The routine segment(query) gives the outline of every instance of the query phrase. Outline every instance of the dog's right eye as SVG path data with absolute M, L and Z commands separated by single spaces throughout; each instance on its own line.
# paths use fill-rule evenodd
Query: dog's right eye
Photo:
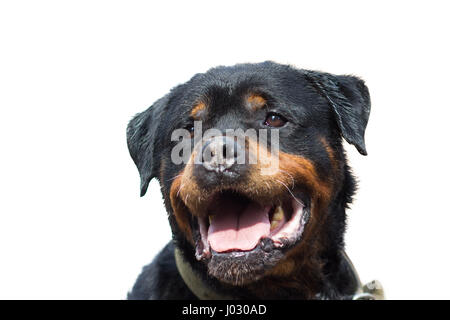
M 264 122 L 264 125 L 272 127 L 281 127 L 285 125 L 287 121 L 284 117 L 278 114 L 272 112 L 268 114 Z

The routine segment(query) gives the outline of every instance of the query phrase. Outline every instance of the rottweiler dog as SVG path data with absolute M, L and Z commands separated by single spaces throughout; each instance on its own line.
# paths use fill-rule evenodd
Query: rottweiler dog
M 142 271 L 129 295 L 128 299 L 344 299 L 352 297 L 358 286 L 358 279 L 344 251 L 344 234 L 346 226 L 346 209 L 351 202 L 357 185 L 346 160 L 342 139 L 355 146 L 361 155 L 367 155 L 364 135 L 370 112 L 370 95 L 365 83 L 357 77 L 305 70 L 268 61 L 263 63 L 216 67 L 177 86 L 147 109 L 133 118 L 127 128 L 127 140 L 130 153 L 140 173 L 140 195 L 144 195 L 152 178 L 159 181 L 174 239 Z M 177 152 L 181 139 L 192 147 L 186 152 Z M 178 128 L 183 134 L 177 139 L 173 134 Z M 216 133 L 204 136 L 208 130 Z M 242 134 L 229 135 L 230 131 Z M 181 160 L 173 156 L 183 155 Z

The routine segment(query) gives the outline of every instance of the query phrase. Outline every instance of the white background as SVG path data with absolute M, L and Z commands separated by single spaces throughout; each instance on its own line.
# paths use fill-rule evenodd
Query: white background
M 125 128 L 131 117 L 149 106 L 172 87 L 213 66 L 269 60 L 340 74 L 355 74 L 365 79 L 372 95 L 372 112 L 366 136 L 369 157 L 361 157 L 353 147 L 347 146 L 350 161 L 360 181 L 360 189 L 348 217 L 347 250 L 364 281 L 380 279 L 390 299 L 450 298 L 449 215 L 449 86 L 449 9 L 444 1 L 328 1 L 308 1 L 306 5 L 295 1 L 228 1 L 1 1 L 0 11 L 0 298 L 50 298 L 123 299 L 141 269 L 171 237 L 157 181 L 152 182 L 147 196 L 139 199 L 139 177 L 126 147 Z

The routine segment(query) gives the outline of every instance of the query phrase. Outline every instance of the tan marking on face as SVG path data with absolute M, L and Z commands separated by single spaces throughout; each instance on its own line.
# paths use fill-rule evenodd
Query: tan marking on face
M 194 169 L 196 165 L 194 160 L 196 156 L 199 149 L 199 145 L 203 142 L 200 141 L 194 149 L 188 162 L 185 166 L 181 179 L 181 185 L 183 186 L 180 190 L 178 196 L 184 203 L 189 209 L 192 214 L 196 216 L 206 216 L 207 214 L 204 204 L 209 196 L 210 195 L 199 187 L 194 176 Z
M 271 158 L 277 156 L 268 151 L 266 148 L 255 142 L 250 141 L 250 153 L 258 153 L 257 164 L 251 168 L 247 184 L 253 184 L 255 189 L 260 189 L 269 184 L 270 194 L 273 194 L 275 190 L 279 193 L 277 196 L 288 191 L 287 188 L 291 191 L 297 187 L 301 187 L 307 190 L 311 197 L 321 199 L 328 201 L 331 196 L 331 185 L 326 181 L 320 180 L 314 164 L 311 160 L 301 156 L 278 151 L 278 161 Z M 272 168 L 268 169 L 273 163 L 277 164 Z M 262 172 L 267 173 L 273 174 L 262 174 Z
M 251 94 L 246 99 L 248 107 L 253 111 L 259 110 L 265 106 L 267 102 L 266 99 L 261 96 L 257 94 Z
M 184 188 L 189 188 L 189 186 L 183 185 L 182 180 L 183 174 L 183 170 L 173 182 L 170 189 L 170 199 L 173 211 L 177 224 L 182 232 L 186 235 L 186 239 L 194 246 L 194 242 L 191 228 L 190 226 L 189 211 L 180 197 L 180 191 Z
M 196 120 L 198 120 L 203 113 L 206 108 L 206 104 L 204 102 L 200 102 L 196 104 L 191 111 L 190 116 Z

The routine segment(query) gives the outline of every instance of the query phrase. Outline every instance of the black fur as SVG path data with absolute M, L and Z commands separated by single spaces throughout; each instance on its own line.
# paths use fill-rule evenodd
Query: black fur
M 192 294 L 183 281 L 177 270 L 173 253 L 174 249 L 173 243 L 171 242 L 164 247 L 164 248 L 155 258 L 153 262 L 144 268 L 141 274 L 137 280 L 132 292 L 128 294 L 128 299 L 133 300 L 174 299 L 196 299 L 196 297 Z
M 241 113 L 239 107 L 239 97 L 250 90 L 261 92 L 267 99 L 271 109 L 285 114 L 291 124 L 280 133 L 280 148 L 284 152 L 305 157 L 312 160 L 321 178 L 332 180 L 336 186 L 325 219 L 322 244 L 323 248 L 315 259 L 323 268 L 308 271 L 316 298 L 339 299 L 348 297 L 355 288 L 355 282 L 340 253 L 344 246 L 344 235 L 346 223 L 346 210 L 357 187 L 348 165 L 342 145 L 342 138 L 354 145 L 361 154 L 367 155 L 364 134 L 370 111 L 370 99 L 368 90 L 363 81 L 353 76 L 338 76 L 316 71 L 301 70 L 271 62 L 258 64 L 244 64 L 231 67 L 217 67 L 204 74 L 197 74 L 188 82 L 178 86 L 148 109 L 134 117 L 128 126 L 127 135 L 129 150 L 141 176 L 141 197 L 145 194 L 150 180 L 155 177 L 159 179 L 173 234 L 173 241 L 166 246 L 150 265 L 146 266 L 129 295 L 129 299 L 195 299 L 177 272 L 173 255 L 174 245 L 180 249 L 185 259 L 205 282 L 216 291 L 239 298 L 301 299 L 310 297 L 300 288 L 281 286 L 275 291 L 255 293 L 251 286 L 233 286 L 227 285 L 208 275 L 206 266 L 194 258 L 194 249 L 176 223 L 169 198 L 172 179 L 184 166 L 170 163 L 170 152 L 175 143 L 170 141 L 170 134 L 174 129 L 189 126 L 189 112 L 198 98 L 207 96 L 214 109 L 209 118 L 205 120 L 205 125 L 218 128 L 259 127 L 250 117 L 263 117 L 267 110 L 261 110 L 255 115 L 248 116 Z M 333 164 L 320 142 L 320 137 L 325 137 L 330 144 L 339 167 L 337 173 L 330 175 Z M 162 162 L 166 164 L 164 177 L 160 176 Z M 313 246 L 313 240 L 305 239 L 304 246 Z M 269 279 L 274 281 L 287 279 Z M 263 279 L 255 285 L 262 284 Z

